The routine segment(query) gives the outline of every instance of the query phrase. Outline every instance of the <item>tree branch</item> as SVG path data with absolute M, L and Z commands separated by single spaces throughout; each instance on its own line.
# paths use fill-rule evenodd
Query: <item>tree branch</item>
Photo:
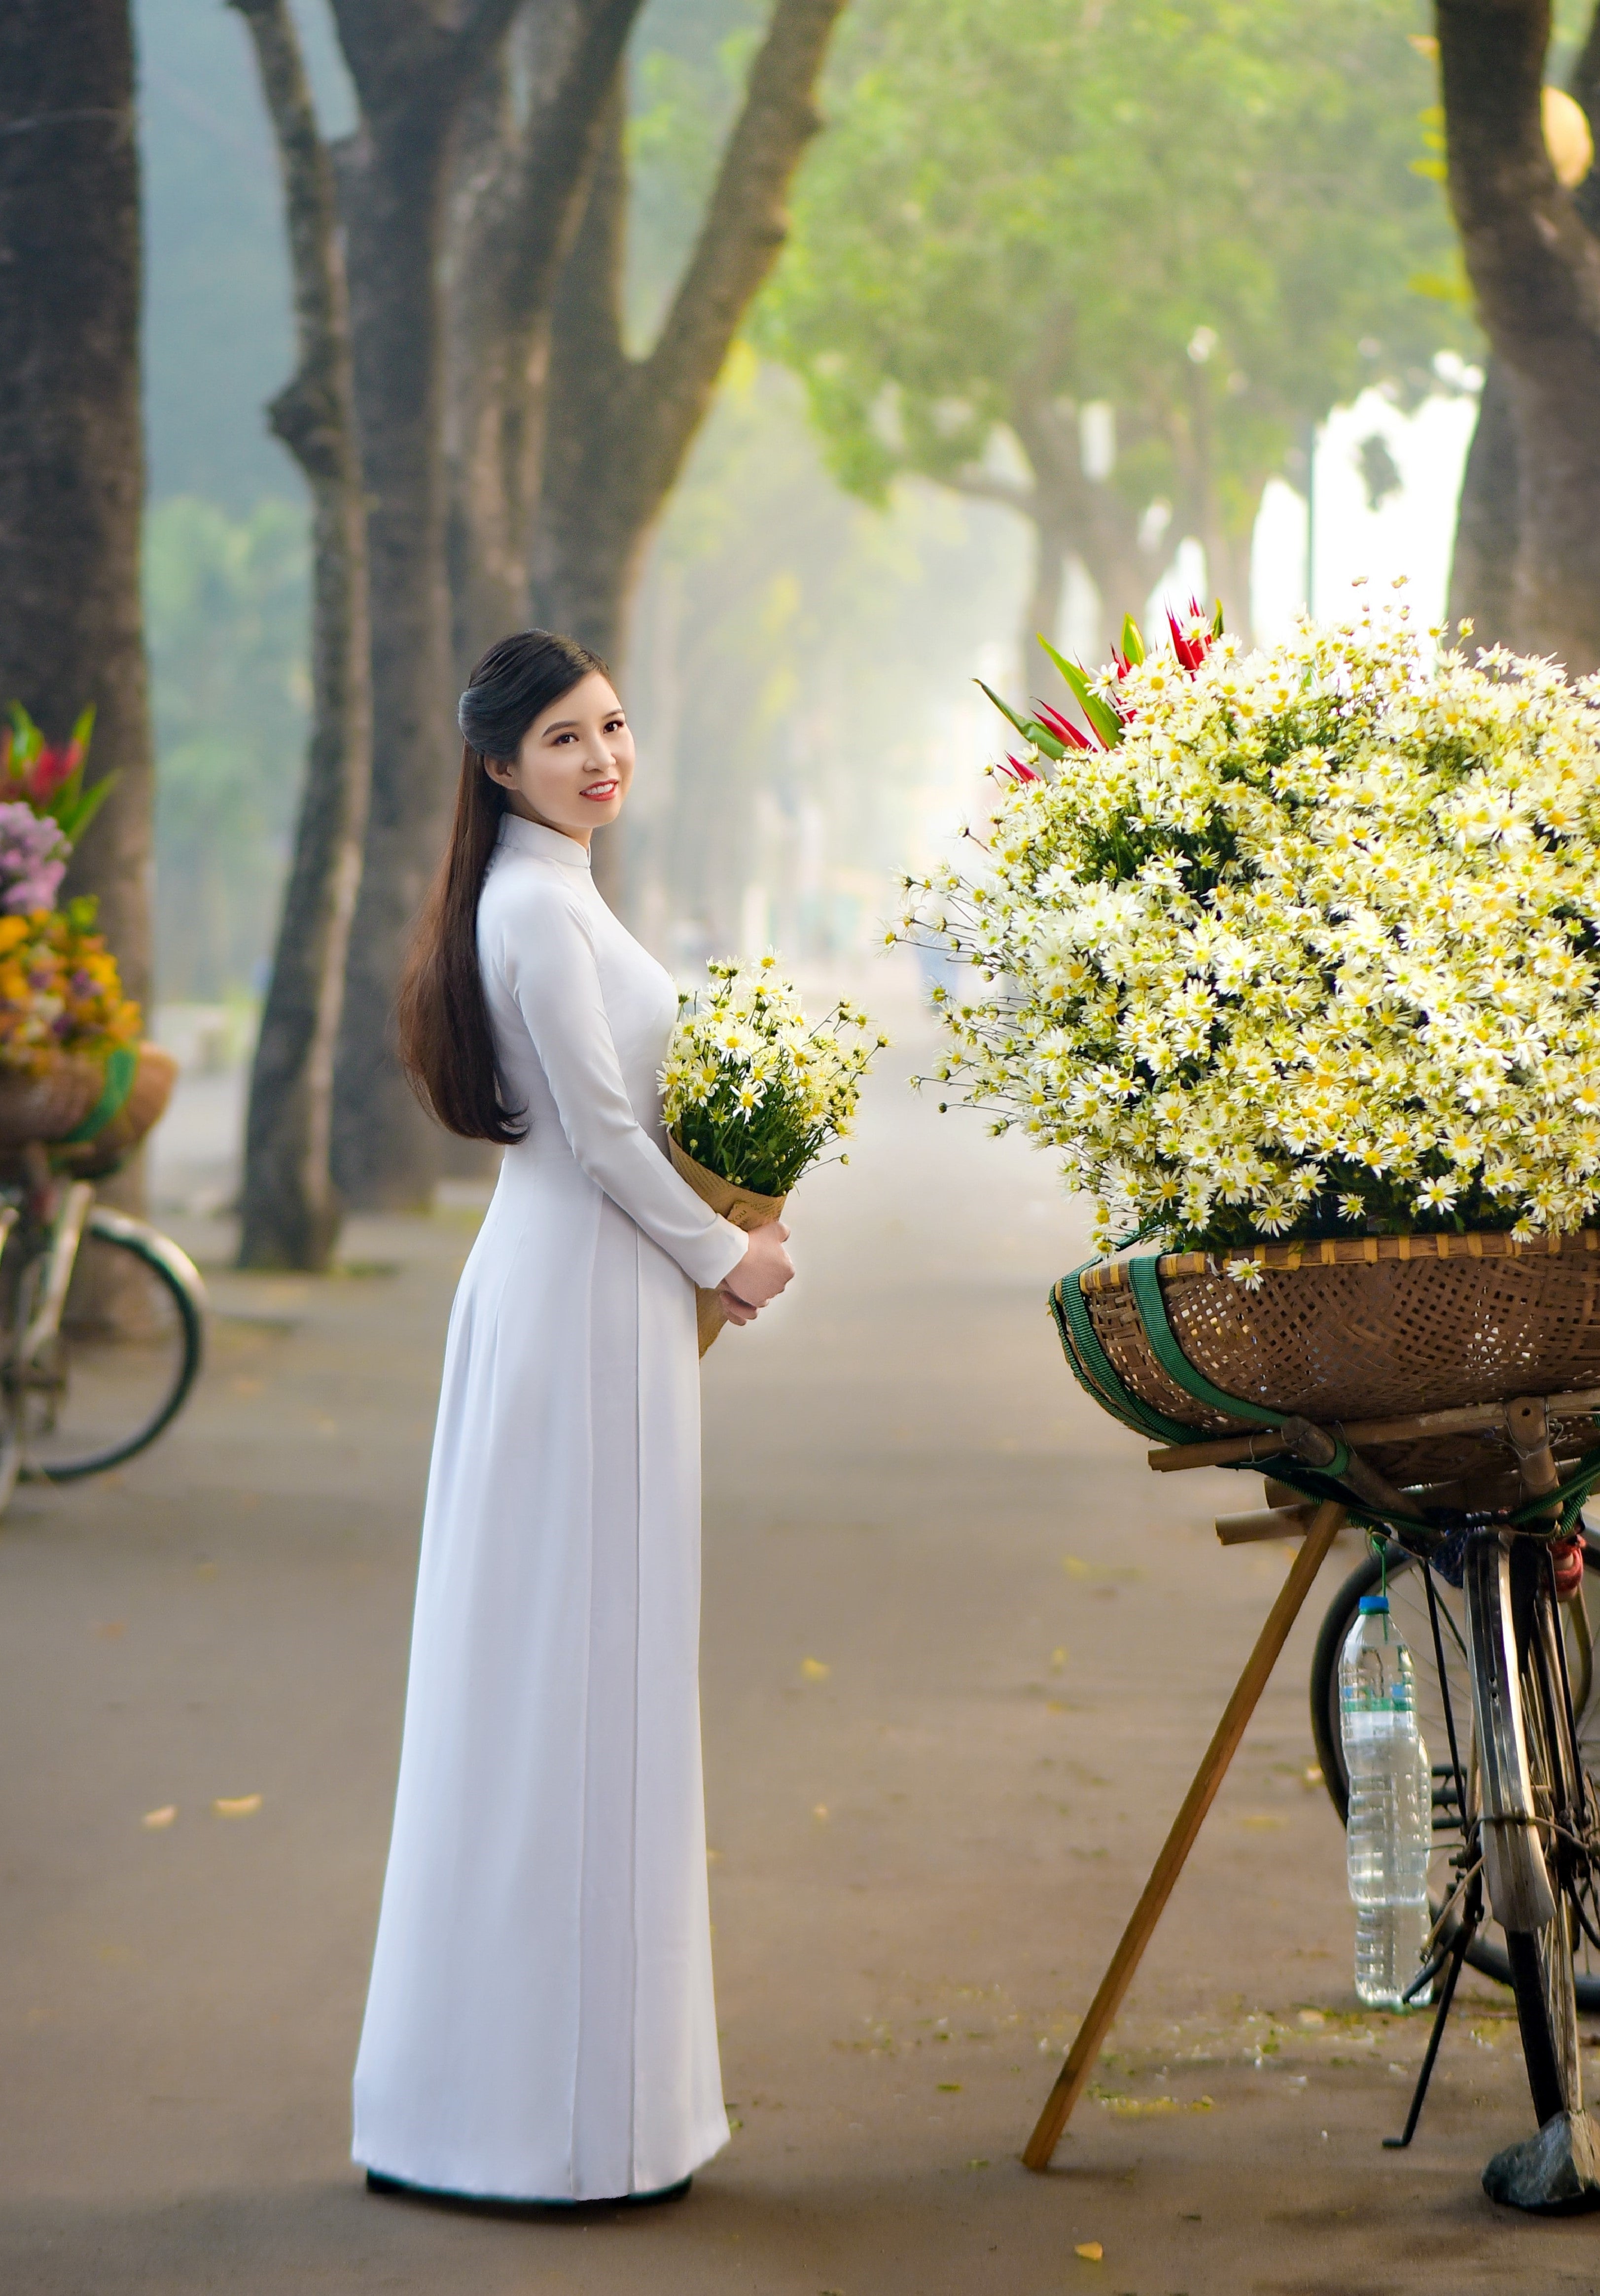
M 549 70 L 532 70 L 534 94 L 528 117 L 488 199 L 463 261 L 477 293 L 491 298 L 509 332 L 523 331 L 545 319 L 561 268 L 578 230 L 608 118 L 607 98 L 643 0 L 570 0 L 560 27 L 546 18 L 537 27 L 541 49 L 555 48 Z
M 348 347 L 348 316 L 342 267 L 337 258 L 337 191 L 330 156 L 320 133 L 299 38 L 287 0 L 230 0 L 250 30 L 283 178 L 298 350 L 297 372 L 268 409 L 272 428 L 313 480 L 353 476 Z
M 1038 518 L 1039 510 L 1038 489 L 1012 478 L 987 471 L 981 466 L 966 464 L 942 478 L 952 489 L 972 498 L 998 504 L 1029 518 Z
M 777 0 L 765 40 L 751 66 L 741 114 L 729 139 L 695 247 L 654 348 L 635 369 L 633 401 L 638 418 L 648 425 L 652 482 L 661 495 L 669 488 L 709 407 L 717 380 L 746 308 L 775 261 L 788 232 L 784 197 L 803 149 L 822 125 L 813 92 L 843 0 Z

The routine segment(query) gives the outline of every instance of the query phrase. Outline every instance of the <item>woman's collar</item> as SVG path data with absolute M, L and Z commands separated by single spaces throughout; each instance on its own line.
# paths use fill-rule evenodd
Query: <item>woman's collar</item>
M 497 841 L 513 849 L 552 860 L 566 867 L 588 871 L 592 865 L 589 849 L 576 839 L 507 810 L 502 817 Z

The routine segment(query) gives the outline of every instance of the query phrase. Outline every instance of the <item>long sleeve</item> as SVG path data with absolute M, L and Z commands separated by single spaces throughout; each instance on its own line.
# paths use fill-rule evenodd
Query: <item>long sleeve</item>
M 528 883 L 505 914 L 496 956 L 505 986 L 517 1004 L 548 1083 L 568 1144 L 578 1164 L 698 1285 L 715 1289 L 743 1259 L 748 1238 L 702 1202 L 638 1120 L 629 1101 L 604 1004 L 593 941 L 580 906 L 564 887 L 541 875 Z

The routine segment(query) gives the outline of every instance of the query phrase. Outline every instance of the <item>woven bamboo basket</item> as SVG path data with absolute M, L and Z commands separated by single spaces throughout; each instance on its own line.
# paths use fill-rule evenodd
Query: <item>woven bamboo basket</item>
M 156 1043 L 141 1043 L 133 1082 L 122 1107 L 91 1140 L 57 1149 L 51 1160 L 75 1177 L 93 1178 L 108 1176 L 128 1158 L 165 1113 L 179 1072 L 179 1063 L 169 1051 Z
M 1600 1230 L 1516 1242 L 1505 1234 L 1369 1238 L 1251 1248 L 1263 1270 L 1259 1289 L 1248 1290 L 1226 1273 L 1231 1254 L 1172 1254 L 1159 1259 L 1157 1271 L 1169 1324 L 1183 1356 L 1224 1394 L 1330 1426 L 1600 1388 Z M 1251 1422 L 1214 1410 L 1186 1391 L 1162 1367 L 1144 1329 L 1124 1262 L 1110 1259 L 1080 1271 L 1078 1280 L 1097 1340 L 1126 1388 L 1171 1420 L 1209 1434 L 1244 1431 Z M 1516 1486 L 1509 1447 L 1495 1437 L 1454 1435 L 1371 1448 L 1366 1456 L 1403 1489 L 1459 1483 L 1463 1500 L 1486 1503 Z M 1571 1460 L 1600 1445 L 1600 1431 L 1587 1415 L 1557 1425 L 1556 1456 Z
M 45 1070 L 37 1075 L 17 1070 L 0 1070 L 0 1148 L 19 1147 L 33 1142 L 60 1140 L 81 1125 L 94 1108 L 103 1087 L 104 1070 L 100 1061 L 58 1054 Z
M 0 1071 L 0 1178 L 15 1179 L 27 1169 L 22 1150 L 38 1142 L 49 1148 L 52 1167 L 74 1177 L 103 1177 L 123 1162 L 165 1113 L 178 1071 L 178 1063 L 164 1047 L 146 1042 L 139 1046 L 132 1082 L 121 1104 L 88 1140 L 71 1141 L 69 1136 L 87 1125 L 106 1090 L 108 1070 L 102 1061 L 62 1054 L 39 1077 Z

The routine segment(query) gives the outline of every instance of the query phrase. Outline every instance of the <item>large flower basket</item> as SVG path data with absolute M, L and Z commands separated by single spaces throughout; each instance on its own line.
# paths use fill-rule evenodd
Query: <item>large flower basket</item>
M 1331 1430 L 1363 1426 L 1362 1454 L 1400 1489 L 1428 1489 L 1445 1504 L 1494 1505 L 1515 1496 L 1515 1463 L 1503 1435 L 1448 1429 L 1385 1443 L 1366 1431 L 1385 1422 L 1600 1388 L 1600 1230 L 1518 1241 L 1501 1232 L 1372 1237 L 1251 1247 L 1248 1283 L 1228 1270 L 1239 1255 L 1192 1252 L 1100 1259 L 1063 1279 L 1051 1300 L 1071 1367 L 1096 1401 L 1142 1431 L 1167 1443 L 1257 1430 L 1281 1416 L 1298 1415 Z M 1586 1409 L 1556 1423 L 1555 1456 L 1570 1463 L 1600 1446 L 1600 1430 Z
M 669 1146 L 674 1168 L 710 1208 L 747 1234 L 779 1219 L 787 1196 L 766 1196 L 732 1183 L 691 1158 L 669 1133 Z M 698 1352 L 702 1359 L 727 1322 L 717 1292 L 696 1286 Z
M 50 1149 L 52 1165 L 78 1177 L 104 1177 L 124 1161 L 165 1112 L 178 1070 L 177 1062 L 164 1047 L 149 1043 L 119 1048 L 104 1059 L 58 1054 L 40 1073 L 0 1069 L 0 1152 L 16 1152 L 38 1142 Z
M 16 1148 L 36 1142 L 56 1142 L 66 1138 L 89 1117 L 101 1098 L 105 1081 L 105 1062 L 88 1057 L 60 1054 L 39 1073 L 21 1070 L 0 1070 L 0 1148 Z

